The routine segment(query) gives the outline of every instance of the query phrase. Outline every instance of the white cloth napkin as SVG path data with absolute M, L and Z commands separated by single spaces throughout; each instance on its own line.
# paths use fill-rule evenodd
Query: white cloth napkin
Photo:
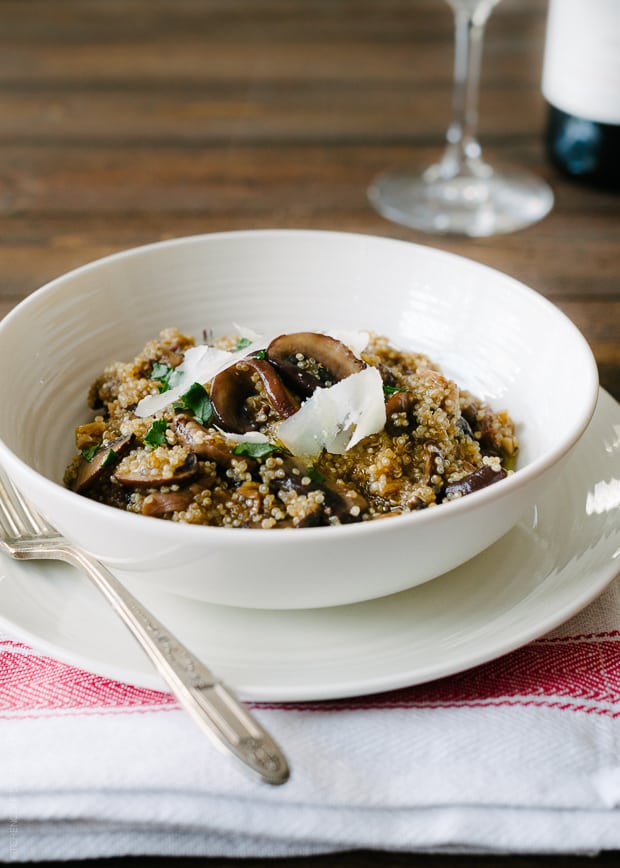
M 9 636 L 0 636 L 0 829 L 0 861 L 74 859 L 128 855 L 170 855 L 263 857 L 310 854 L 360 848 L 418 851 L 561 853 L 620 849 L 620 578 L 590 607 L 556 632 L 492 663 L 428 685 L 353 700 L 304 704 L 254 705 L 257 714 L 284 747 L 294 770 L 289 784 L 273 788 L 246 778 L 227 758 L 215 750 L 167 694 L 120 684 L 53 660 Z

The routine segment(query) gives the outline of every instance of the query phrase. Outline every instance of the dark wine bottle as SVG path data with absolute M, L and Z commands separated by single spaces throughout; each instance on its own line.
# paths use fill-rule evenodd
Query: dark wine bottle
M 547 105 L 547 119 L 545 131 L 545 146 L 549 160 L 564 173 L 587 184 L 609 190 L 620 190 L 620 0 L 550 0 L 548 14 L 542 88 Z

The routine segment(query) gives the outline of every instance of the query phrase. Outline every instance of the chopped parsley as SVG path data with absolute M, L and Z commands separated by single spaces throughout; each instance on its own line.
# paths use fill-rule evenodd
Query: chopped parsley
M 144 438 L 144 443 L 154 448 L 157 446 L 166 445 L 167 441 L 165 434 L 168 424 L 166 420 L 161 419 L 154 421 Z
M 100 444 L 95 444 L 97 445 L 92 445 L 81 450 L 81 455 L 87 462 L 91 462 L 96 454 L 100 448 Z
M 397 393 L 403 393 L 408 391 L 408 389 L 400 387 L 395 387 L 387 385 L 384 385 L 383 388 L 384 393 L 387 397 Z
M 311 464 L 306 471 L 307 475 L 311 480 L 314 484 L 320 485 L 325 482 L 325 478 L 315 466 Z
M 107 467 L 113 465 L 120 457 L 116 451 L 112 448 L 104 447 L 102 443 L 81 449 L 81 455 L 89 464 L 102 449 L 107 449 L 107 453 L 101 465 L 103 467 Z
M 282 446 L 275 444 L 267 443 L 263 442 L 259 443 L 253 442 L 241 442 L 231 449 L 233 455 L 237 455 L 246 456 L 254 458 L 264 458 L 276 452 L 281 452 L 285 451 Z
M 240 337 L 237 342 L 235 349 L 238 350 L 242 350 L 246 348 L 252 344 L 252 342 L 249 338 L 245 337 Z
M 181 378 L 181 373 L 174 368 L 160 362 L 155 362 L 151 370 L 150 379 L 159 381 L 160 385 L 159 389 L 161 394 L 173 388 Z
M 210 420 L 213 414 L 213 406 L 205 387 L 199 383 L 195 382 L 189 388 L 180 398 L 179 402 L 175 406 L 180 406 L 191 411 L 198 422 L 204 425 Z
M 110 448 L 101 466 L 103 467 L 107 467 L 115 464 L 119 457 L 118 453 L 114 449 Z

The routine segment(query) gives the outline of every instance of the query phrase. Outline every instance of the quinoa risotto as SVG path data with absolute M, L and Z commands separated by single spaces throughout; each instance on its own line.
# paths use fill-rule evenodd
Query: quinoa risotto
M 146 345 L 133 361 L 111 363 L 91 386 L 87 402 L 96 415 L 75 429 L 76 455 L 65 474 L 65 485 L 89 498 L 131 512 L 190 524 L 252 528 L 303 528 L 381 519 L 435 506 L 466 495 L 504 478 L 513 469 L 518 447 L 515 426 L 506 411 L 496 411 L 446 378 L 426 355 L 394 349 L 385 337 L 370 333 L 294 333 L 266 340 L 241 329 L 238 335 L 196 345 L 195 340 L 170 327 Z

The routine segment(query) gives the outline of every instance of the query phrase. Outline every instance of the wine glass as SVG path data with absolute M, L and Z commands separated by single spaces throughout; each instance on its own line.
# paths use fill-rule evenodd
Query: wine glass
M 553 205 L 553 194 L 545 182 L 525 171 L 511 168 L 504 171 L 496 171 L 484 161 L 477 136 L 479 81 L 484 29 L 490 13 L 499 0 L 446 0 L 454 11 L 455 31 L 455 49 L 452 121 L 446 134 L 447 144 L 441 160 L 423 172 L 407 167 L 388 170 L 373 180 L 368 191 L 369 200 L 379 213 L 394 222 L 428 232 L 481 237 L 516 230 L 539 220 L 547 214 Z

